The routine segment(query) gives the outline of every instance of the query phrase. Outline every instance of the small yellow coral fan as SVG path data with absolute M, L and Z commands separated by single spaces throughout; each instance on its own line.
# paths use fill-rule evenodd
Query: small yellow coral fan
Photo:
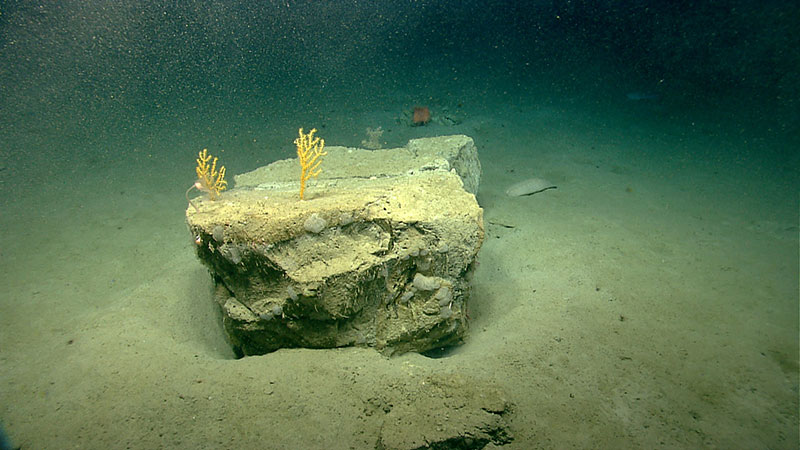
M 198 209 L 194 203 L 188 198 L 188 194 L 191 189 L 197 189 L 209 193 L 209 200 L 215 200 L 219 197 L 221 192 L 227 188 L 227 182 L 224 178 L 225 174 L 225 167 L 221 166 L 218 172 L 216 168 L 218 157 L 213 157 L 207 153 L 207 149 L 203 149 L 198 155 L 196 171 L 198 178 L 195 182 L 186 192 L 186 196 L 187 200 L 197 211 Z
M 300 188 L 300 200 L 304 198 L 305 183 L 309 178 L 318 176 L 321 171 L 319 167 L 322 161 L 321 157 L 328 154 L 324 151 L 324 140 L 313 136 L 317 129 L 312 129 L 308 134 L 304 135 L 302 127 L 299 130 L 299 136 L 294 142 L 297 147 L 297 152 L 301 167 Z

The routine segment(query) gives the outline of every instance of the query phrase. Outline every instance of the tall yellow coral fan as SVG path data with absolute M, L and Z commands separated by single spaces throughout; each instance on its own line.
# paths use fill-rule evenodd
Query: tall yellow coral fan
M 301 167 L 300 188 L 300 199 L 304 199 L 304 193 L 306 181 L 312 177 L 317 177 L 321 171 L 319 167 L 322 161 L 321 157 L 328 154 L 324 151 L 324 140 L 313 136 L 317 129 L 312 129 L 309 133 L 304 135 L 302 127 L 299 130 L 299 136 L 294 142 L 297 147 L 297 152 Z
M 198 153 L 196 172 L 198 178 L 195 182 L 186 192 L 187 201 L 197 210 L 196 205 L 188 198 L 188 194 L 191 189 L 196 189 L 208 193 L 210 201 L 219 198 L 221 192 L 227 188 L 227 182 L 224 178 L 225 174 L 225 167 L 221 166 L 218 172 L 216 168 L 218 157 L 213 157 L 207 153 L 207 149 L 203 149 L 203 151 Z

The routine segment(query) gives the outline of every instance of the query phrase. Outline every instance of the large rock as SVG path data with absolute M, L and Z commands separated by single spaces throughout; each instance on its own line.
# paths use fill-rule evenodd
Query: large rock
M 482 212 L 473 195 L 480 181 L 480 165 L 472 139 L 464 135 L 411 140 L 405 148 L 373 151 L 340 147 L 327 147 L 319 180 L 310 182 L 304 201 L 299 200 L 299 165 L 296 159 L 279 161 L 236 178 L 236 188 L 224 193 L 220 200 L 198 199 L 186 212 L 189 227 L 197 245 L 197 255 L 210 270 L 217 287 L 216 296 L 222 310 L 225 330 L 236 352 L 241 355 L 261 354 L 285 347 L 325 348 L 355 345 L 373 346 L 387 354 L 427 350 L 457 343 L 467 332 L 469 281 L 484 234 Z

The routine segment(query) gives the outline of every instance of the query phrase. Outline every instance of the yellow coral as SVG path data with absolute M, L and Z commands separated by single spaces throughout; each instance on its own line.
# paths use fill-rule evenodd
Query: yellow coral
M 196 171 L 198 178 L 197 182 L 201 186 L 197 186 L 197 189 L 207 192 L 211 200 L 216 200 L 219 196 L 222 190 L 227 189 L 227 181 L 224 180 L 225 172 L 225 167 L 221 166 L 218 173 L 216 169 L 218 158 L 214 156 L 211 165 L 207 164 L 213 157 L 207 153 L 207 149 L 203 149 L 198 155 Z
M 218 159 L 214 156 L 210 166 L 208 162 L 212 160 L 212 156 L 207 153 L 207 149 L 203 149 L 198 155 L 196 171 L 198 178 L 186 191 L 186 198 L 189 204 L 197 211 L 199 210 L 189 197 L 189 192 L 194 189 L 209 193 L 209 200 L 216 200 L 220 195 L 221 191 L 226 189 L 228 183 L 224 179 L 226 167 L 222 166 L 217 173 L 216 167 Z
M 297 147 L 297 152 L 301 167 L 300 188 L 300 199 L 304 199 L 304 193 L 306 181 L 312 177 L 317 177 L 321 171 L 319 167 L 322 161 L 321 157 L 328 154 L 324 151 L 324 140 L 313 136 L 317 129 L 313 129 L 307 134 L 303 135 L 303 129 L 299 128 L 299 136 L 294 142 Z

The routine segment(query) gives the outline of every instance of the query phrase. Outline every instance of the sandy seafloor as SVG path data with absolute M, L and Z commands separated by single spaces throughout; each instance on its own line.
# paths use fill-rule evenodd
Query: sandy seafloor
M 626 88 L 583 85 L 584 90 L 549 91 L 546 82 L 540 89 L 434 93 L 407 90 L 344 105 L 335 96 L 311 112 L 265 104 L 261 115 L 212 114 L 102 138 L 91 144 L 61 136 L 58 124 L 18 123 L 15 146 L 24 146 L 24 154 L 4 152 L 2 164 L 0 367 L 0 419 L 15 444 L 25 448 L 373 448 L 381 423 L 367 415 L 370 388 L 390 380 L 408 383 L 438 374 L 462 374 L 500 387 L 513 404 L 510 448 L 798 448 L 798 162 L 781 149 L 796 144 L 767 125 L 729 118 L 726 105 L 688 110 L 668 98 L 636 102 L 626 99 Z M 402 146 L 412 137 L 462 133 L 474 137 L 484 169 L 478 200 L 485 211 L 486 232 L 470 306 L 472 321 L 469 339 L 446 358 L 430 359 L 413 353 L 389 359 L 370 349 L 288 350 L 236 361 L 224 340 L 212 300 L 210 275 L 197 259 L 184 220 L 184 191 L 193 181 L 194 156 L 203 146 L 221 157 L 231 176 L 291 155 L 296 128 L 316 126 L 329 145 L 359 146 L 366 126 L 386 128 L 385 147 Z M 462 122 L 410 128 L 397 120 L 416 103 L 429 104 L 435 119 L 445 110 Z M 529 177 L 546 177 L 559 187 L 530 197 L 507 198 L 506 186 Z

